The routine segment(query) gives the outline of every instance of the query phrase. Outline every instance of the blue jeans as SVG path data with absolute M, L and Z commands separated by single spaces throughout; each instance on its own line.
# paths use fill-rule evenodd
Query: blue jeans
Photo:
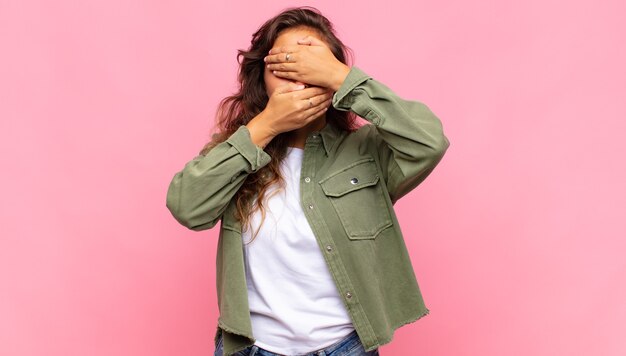
M 364 348 L 355 330 L 341 340 L 325 348 L 314 351 L 306 354 L 296 355 L 286 355 L 288 356 L 379 356 L 378 348 L 368 352 L 365 352 Z M 256 345 L 252 345 L 234 354 L 233 356 L 285 356 L 285 355 L 277 354 L 261 348 Z M 220 335 L 214 356 L 223 356 L 223 351 L 222 338 Z

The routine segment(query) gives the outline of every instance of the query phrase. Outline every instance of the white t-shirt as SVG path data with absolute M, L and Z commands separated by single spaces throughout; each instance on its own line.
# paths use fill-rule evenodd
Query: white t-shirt
M 289 146 L 287 155 L 281 166 L 281 172 L 286 182 L 285 189 L 276 194 L 277 184 L 269 188 L 264 197 L 274 194 L 265 202 L 266 215 L 262 227 L 251 243 L 252 235 L 258 229 L 262 217 L 258 209 L 251 217 L 251 228 L 242 233 L 246 277 L 253 334 L 256 340 L 255 345 L 272 352 L 282 354 L 303 354 L 332 345 L 354 330 L 353 325 L 326 264 L 318 243 L 302 210 L 300 202 L 300 174 L 304 149 Z

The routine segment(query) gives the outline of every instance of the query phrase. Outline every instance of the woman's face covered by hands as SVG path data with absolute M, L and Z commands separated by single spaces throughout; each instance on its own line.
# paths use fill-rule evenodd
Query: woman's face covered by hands
M 322 41 L 315 30 L 305 27 L 295 27 L 283 30 L 277 38 L 272 47 L 275 48 L 285 46 L 292 46 L 302 44 L 297 41 L 309 36 L 312 36 Z M 265 85 L 268 98 L 272 94 L 277 87 L 290 83 L 311 85 L 297 80 L 284 78 L 279 77 L 272 73 L 272 70 L 265 65 L 264 76 Z

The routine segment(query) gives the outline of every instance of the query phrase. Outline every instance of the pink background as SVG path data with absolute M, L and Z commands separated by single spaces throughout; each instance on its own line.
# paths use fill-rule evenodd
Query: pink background
M 335 23 L 339 36 L 355 51 L 357 65 L 404 97 L 425 102 L 441 119 L 452 147 L 440 165 L 424 183 L 396 205 L 418 280 L 431 315 L 399 329 L 391 343 L 381 347 L 381 355 L 626 355 L 626 196 L 625 139 L 626 123 L 626 34 L 624 1 L 530 1 L 368 2 L 354 1 L 321 1 L 314 4 Z M 0 132 L 2 203 L 0 207 L 0 355 L 212 355 L 217 311 L 214 272 L 218 229 L 195 233 L 177 224 L 164 205 L 169 180 L 205 144 L 218 100 L 235 90 L 236 49 L 248 47 L 251 34 L 260 24 L 294 2 L 223 1 L 100 1 L 4 1 L 0 3 Z

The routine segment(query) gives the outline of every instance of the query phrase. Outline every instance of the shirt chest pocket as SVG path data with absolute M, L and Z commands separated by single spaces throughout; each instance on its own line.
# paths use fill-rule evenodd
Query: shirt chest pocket
M 319 183 L 324 193 L 331 202 L 349 238 L 353 240 L 364 239 L 374 239 L 384 229 L 392 225 L 392 219 L 384 195 L 375 161 L 371 156 L 354 162 L 322 179 Z

